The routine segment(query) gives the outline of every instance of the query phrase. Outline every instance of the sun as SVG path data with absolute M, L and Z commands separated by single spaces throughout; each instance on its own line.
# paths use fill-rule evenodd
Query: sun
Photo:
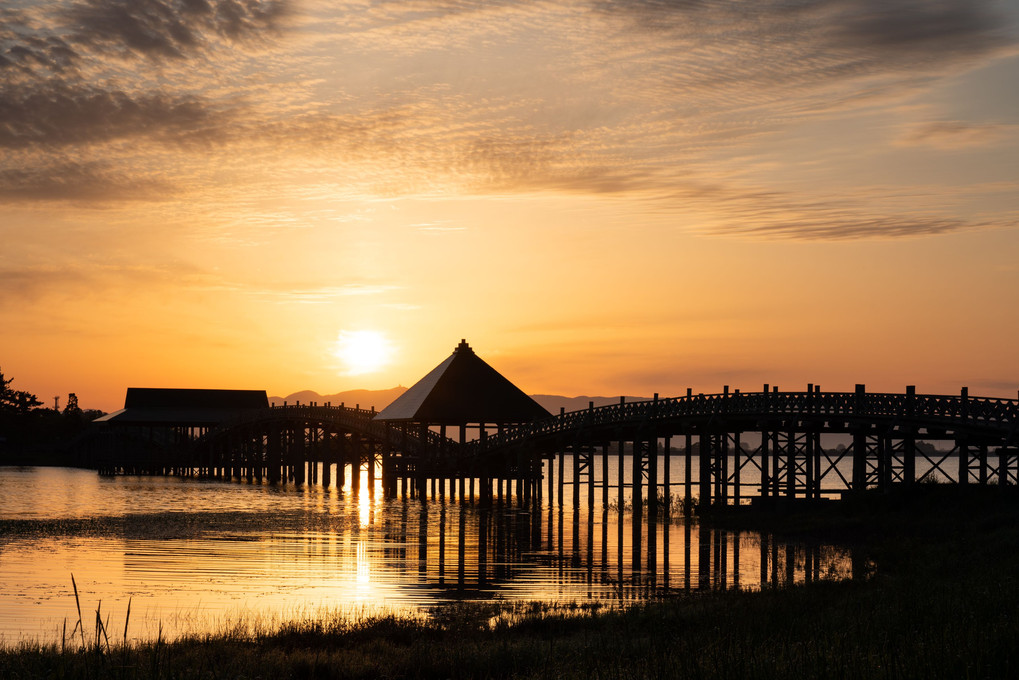
M 393 352 L 392 345 L 385 335 L 379 332 L 370 330 L 359 330 L 355 331 L 341 331 L 335 343 L 333 354 L 342 362 L 345 375 L 361 375 L 376 372 L 388 364 Z

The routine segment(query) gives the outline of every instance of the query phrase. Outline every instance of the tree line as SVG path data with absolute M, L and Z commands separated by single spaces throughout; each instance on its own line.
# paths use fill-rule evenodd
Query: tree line
M 75 442 L 85 431 L 92 420 L 102 415 L 102 411 L 80 408 L 75 393 L 69 394 L 63 409 L 45 407 L 36 395 L 28 391 L 14 388 L 12 378 L 6 377 L 0 368 L 0 465 L 9 464 L 27 465 L 38 464 L 68 464 L 73 462 L 73 447 Z

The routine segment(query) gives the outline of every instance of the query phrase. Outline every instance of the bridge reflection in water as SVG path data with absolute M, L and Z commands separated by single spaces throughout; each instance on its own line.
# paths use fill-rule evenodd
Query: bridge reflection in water
M 569 512 L 546 507 L 523 511 L 508 507 L 480 507 L 467 504 L 406 502 L 399 520 L 384 529 L 400 552 L 383 560 L 395 567 L 412 568 L 415 563 L 419 573 L 418 586 L 443 591 L 438 597 L 528 599 L 611 602 L 645 599 L 686 591 L 770 588 L 811 581 L 859 578 L 866 574 L 867 565 L 853 558 L 850 549 L 828 545 L 788 543 L 755 531 L 736 531 L 705 526 L 690 518 L 677 518 L 644 530 L 643 548 L 634 551 L 629 515 L 606 509 L 591 514 L 578 507 Z
M 611 508 L 548 504 L 526 510 L 509 503 L 385 498 L 379 481 L 373 488 L 274 486 L 265 482 L 225 484 L 133 476 L 101 478 L 80 470 L 53 468 L 0 469 L 0 488 L 19 492 L 0 494 L 0 513 L 11 530 L 0 545 L 0 636 L 12 641 L 24 634 L 59 642 L 62 619 L 76 620 L 76 603 L 68 574 L 74 574 L 83 601 L 122 621 L 132 597 L 130 635 L 147 640 L 220 631 L 231 621 L 268 622 L 308 616 L 359 615 L 379 608 L 416 614 L 462 600 L 618 604 L 706 590 L 777 588 L 810 580 L 858 578 L 868 570 L 846 547 L 789 543 L 758 532 L 710 528 L 694 519 L 659 517 L 651 542 L 647 523 L 642 524 L 637 561 L 634 557 L 632 514 Z

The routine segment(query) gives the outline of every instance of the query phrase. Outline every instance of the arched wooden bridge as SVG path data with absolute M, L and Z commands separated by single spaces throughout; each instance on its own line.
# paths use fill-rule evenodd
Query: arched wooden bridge
M 333 477 L 342 486 L 349 465 L 356 490 L 363 470 L 371 481 L 380 469 L 385 492 L 413 495 L 439 494 L 475 498 L 475 483 L 482 499 L 515 495 L 520 503 L 539 501 L 545 492 L 563 502 L 565 484 L 572 486 L 575 507 L 584 488 L 591 505 L 598 490 L 604 504 L 616 490 L 620 507 L 629 504 L 639 514 L 647 492 L 649 519 L 659 497 L 669 498 L 673 487 L 683 488 L 683 497 L 703 503 L 739 503 L 751 497 L 819 498 L 822 494 L 912 483 L 933 477 L 956 483 L 1019 484 L 1019 400 L 969 396 L 965 388 L 959 395 L 923 395 L 910 388 L 903 393 L 868 393 L 861 385 L 853 392 L 823 392 L 811 385 L 803 392 L 781 392 L 766 385 L 761 392 L 730 391 L 621 403 L 571 412 L 488 434 L 464 445 L 428 429 L 376 420 L 374 411 L 338 406 L 290 405 L 253 410 L 189 439 L 188 444 L 148 461 L 134 471 L 331 484 Z M 685 473 L 677 485 L 669 478 L 670 460 L 682 459 Z M 841 438 L 840 447 L 822 446 L 822 435 Z M 609 462 L 618 456 L 617 475 L 609 475 Z M 922 442 L 943 444 L 937 453 Z
M 658 495 L 669 496 L 668 464 L 663 465 L 664 479 L 659 473 L 660 458 L 678 456 L 685 460 L 684 498 L 693 499 L 692 486 L 700 502 L 741 503 L 749 489 L 754 496 L 820 498 L 824 490 L 858 491 L 933 479 L 962 483 L 1019 483 L 1019 400 L 969 396 L 966 388 L 958 395 L 923 395 L 908 387 L 906 393 L 867 393 L 862 384 L 853 392 L 823 392 L 811 385 L 804 392 L 781 392 L 766 385 L 761 392 L 747 393 L 691 394 L 680 397 L 616 404 L 572 412 L 498 433 L 468 447 L 473 457 L 537 454 L 553 458 L 564 452 L 573 453 L 573 481 L 598 486 L 597 456 L 602 454 L 602 498 L 608 497 L 605 457 L 630 451 L 633 506 L 639 513 L 641 486 L 632 480 L 644 480 L 651 493 L 651 510 Z M 821 435 L 833 435 L 846 441 L 841 447 L 822 447 Z M 917 445 L 923 442 L 948 444 L 947 450 Z M 560 456 L 560 483 L 566 478 Z M 744 481 L 748 471 L 753 473 L 750 486 Z M 620 484 L 619 505 L 625 501 Z M 574 501 L 580 499 L 574 484 Z

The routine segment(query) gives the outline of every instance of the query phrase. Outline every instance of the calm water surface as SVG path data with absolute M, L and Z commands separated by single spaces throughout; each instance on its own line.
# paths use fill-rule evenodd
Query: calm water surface
M 20 639 L 57 641 L 79 621 L 71 578 L 76 582 L 86 631 L 93 631 L 97 608 L 114 638 L 122 638 L 130 600 L 129 639 L 170 639 L 185 633 L 216 632 L 228 627 L 343 614 L 349 617 L 381 610 L 423 614 L 458 600 L 596 602 L 614 606 L 641 599 L 707 588 L 762 588 L 819 578 L 849 578 L 851 556 L 842 548 L 782 545 L 759 533 L 708 531 L 680 518 L 635 535 L 628 515 L 602 508 L 600 499 L 591 513 L 585 499 L 576 511 L 569 505 L 530 511 L 505 506 L 484 510 L 471 503 L 385 499 L 377 489 L 302 487 L 144 477 L 103 478 L 86 469 L 0 467 L 0 644 L 16 644 Z

